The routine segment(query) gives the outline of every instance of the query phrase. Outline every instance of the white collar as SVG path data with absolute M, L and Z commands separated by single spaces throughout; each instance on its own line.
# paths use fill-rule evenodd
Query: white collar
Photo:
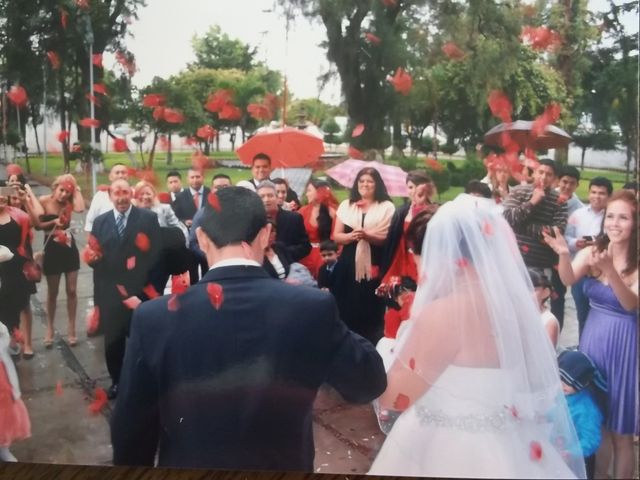
M 124 212 L 125 220 L 126 221 L 127 221 L 133 206 L 134 205 L 130 205 L 130 207 Z M 117 222 L 119 215 L 120 217 L 121 212 L 114 208 L 113 210 L 115 219 Z
M 234 257 L 236 258 L 231 258 L 219 261 L 212 265 L 209 269 L 210 270 L 223 267 L 232 266 L 255 266 L 260 267 L 261 265 L 256 261 L 240 257 Z

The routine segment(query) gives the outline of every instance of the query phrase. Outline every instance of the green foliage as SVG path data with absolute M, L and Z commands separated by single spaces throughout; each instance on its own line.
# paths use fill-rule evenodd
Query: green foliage
M 344 115 L 344 109 L 327 104 L 316 98 L 310 98 L 308 99 L 296 99 L 292 100 L 287 108 L 287 114 L 286 123 L 290 125 L 295 125 L 299 119 L 304 119 L 311 122 L 316 125 L 322 125 L 328 120 L 338 115 Z
M 461 167 L 459 169 L 454 162 L 448 161 L 447 164 L 447 170 L 450 174 L 450 183 L 454 186 L 464 187 L 471 179 L 482 179 L 486 174 L 486 168 L 483 163 L 477 160 L 465 160 Z
M 339 144 L 341 141 L 337 134 L 340 132 L 340 128 L 333 116 L 325 120 L 321 127 L 325 134 L 324 139 L 325 142 L 331 144 Z
M 257 52 L 257 48 L 253 48 L 237 39 L 231 39 L 226 33 L 222 33 L 221 28 L 217 25 L 210 27 L 208 31 L 201 37 L 193 36 L 192 41 L 192 45 L 196 58 L 196 62 L 189 67 L 194 68 L 219 69 L 235 69 L 247 72 L 255 66 L 255 59 Z
M 451 187 L 451 175 L 448 169 L 444 168 L 440 170 L 435 170 L 427 166 L 426 170 L 428 174 L 432 179 L 436 186 L 439 197 Z
M 404 156 L 406 157 L 401 157 L 397 159 L 397 162 L 400 168 L 407 172 L 411 171 L 416 169 L 418 158 L 414 156 Z

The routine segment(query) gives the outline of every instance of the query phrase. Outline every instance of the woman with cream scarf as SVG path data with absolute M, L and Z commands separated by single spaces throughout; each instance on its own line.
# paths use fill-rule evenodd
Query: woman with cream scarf
M 343 246 L 339 261 L 340 268 L 335 271 L 335 294 L 341 317 L 350 329 L 366 338 L 374 344 L 382 337 L 384 311 L 385 307 L 383 301 L 374 294 L 380 282 L 379 267 L 390 224 L 395 208 L 391 201 L 381 176 L 375 168 L 365 167 L 357 175 L 351 190 L 349 199 L 342 202 L 337 210 L 333 237 L 337 244 Z

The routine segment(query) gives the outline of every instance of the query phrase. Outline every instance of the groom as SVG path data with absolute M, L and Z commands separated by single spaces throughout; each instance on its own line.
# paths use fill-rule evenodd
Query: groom
M 380 395 L 386 389 L 386 377 L 381 358 L 370 343 L 349 330 L 339 318 L 333 297 L 326 292 L 292 285 L 270 278 L 261 266 L 270 231 L 265 210 L 258 195 L 244 188 L 231 187 L 217 192 L 214 208 L 207 202 L 197 234 L 198 241 L 211 267 L 202 280 L 181 296 L 163 297 L 141 305 L 134 313 L 118 398 L 111 427 L 115 465 L 152 465 L 158 449 L 158 466 L 169 467 L 312 471 L 314 458 L 312 407 L 318 389 L 323 382 L 329 383 L 348 401 L 365 404 Z

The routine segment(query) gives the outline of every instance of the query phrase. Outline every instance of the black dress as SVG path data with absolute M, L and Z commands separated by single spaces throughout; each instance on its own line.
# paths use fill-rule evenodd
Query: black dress
M 80 266 L 80 259 L 79 252 L 74 239 L 71 234 L 71 246 L 55 241 L 55 237 L 47 241 L 48 237 L 52 234 L 52 231 L 45 231 L 45 240 L 46 244 L 44 248 L 43 273 L 46 275 L 56 275 L 79 270 Z M 59 215 L 51 214 L 40 216 L 41 221 L 49 221 L 57 219 Z
M 366 338 L 375 345 L 383 335 L 385 305 L 383 300 L 375 295 L 375 291 L 381 282 L 379 276 L 370 280 L 355 281 L 355 254 L 357 242 L 353 242 L 344 246 L 338 261 L 340 268 L 333 271 L 333 285 L 332 292 L 336 300 L 341 318 L 351 330 Z M 371 262 L 374 271 L 379 266 L 382 258 L 384 247 L 371 244 Z M 349 233 L 354 230 L 345 224 L 343 233 Z
M 21 241 L 21 226 L 12 218 L 8 223 L 0 226 L 0 244 L 8 248 L 15 256 L 7 262 L 0 263 L 0 321 L 5 324 L 10 332 L 19 327 L 21 310 L 27 307 L 34 283 L 27 280 L 23 272 L 23 268 L 28 259 L 18 254 L 17 251 Z

